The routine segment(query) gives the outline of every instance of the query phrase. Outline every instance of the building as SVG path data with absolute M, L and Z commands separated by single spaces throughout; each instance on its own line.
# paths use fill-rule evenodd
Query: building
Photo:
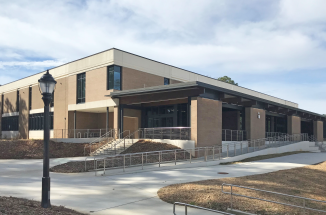
M 239 139 L 239 133 L 242 139 L 257 139 L 264 138 L 270 133 L 275 132 L 291 134 L 306 133 L 313 135 L 321 142 L 323 138 L 325 116 L 315 113 L 300 109 L 296 103 L 288 101 L 245 88 L 225 83 L 218 80 L 149 59 L 117 49 L 113 48 L 54 68 L 49 71 L 57 81 L 54 97 L 51 107 L 51 138 L 78 138 L 98 136 L 111 129 L 116 129 L 118 133 L 128 130 L 132 132 L 142 128 L 169 128 L 171 132 L 180 127 L 188 129 L 189 139 L 195 140 L 197 146 L 217 145 L 230 138 Z M 43 103 L 38 86 L 38 79 L 43 75 L 40 73 L 0 86 L 1 130 L 2 138 L 18 137 L 23 138 L 43 138 Z M 102 129 L 99 134 L 90 131 Z

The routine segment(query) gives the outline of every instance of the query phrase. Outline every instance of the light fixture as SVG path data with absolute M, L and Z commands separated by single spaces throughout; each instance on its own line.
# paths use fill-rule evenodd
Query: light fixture
M 257 113 L 257 118 L 260 119 L 260 112 Z

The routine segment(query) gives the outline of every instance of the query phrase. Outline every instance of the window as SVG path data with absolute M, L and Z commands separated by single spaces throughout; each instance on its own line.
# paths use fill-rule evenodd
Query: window
M 29 110 L 33 109 L 32 108 L 32 87 L 29 87 Z
M 116 90 L 121 90 L 121 68 L 120 66 L 112 65 L 113 66 L 109 66 L 107 70 L 107 90 L 115 89 Z
M 12 116 L 8 117 L 3 117 L 2 120 L 2 131 L 18 131 L 18 116 Z
M 84 73 L 80 73 L 82 74 L 77 74 L 77 104 L 81 103 L 85 103 L 85 84 L 86 74 Z
M 43 130 L 44 128 L 44 113 L 39 113 L 37 114 L 30 114 L 29 117 L 29 130 Z M 53 129 L 53 112 L 51 112 L 49 113 L 50 117 L 49 121 L 50 125 L 50 129 Z
M 164 78 L 164 85 L 169 85 L 170 83 L 170 79 L 168 78 Z
M 16 112 L 19 112 L 19 90 L 17 90 L 16 104 Z

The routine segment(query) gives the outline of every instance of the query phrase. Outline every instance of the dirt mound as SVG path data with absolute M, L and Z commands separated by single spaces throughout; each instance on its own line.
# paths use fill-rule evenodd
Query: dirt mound
M 0 195 L 0 214 L 6 215 L 7 214 L 16 214 L 37 215 L 58 215 L 56 214 L 65 215 L 83 215 L 83 213 L 80 213 L 76 211 L 66 208 L 62 206 L 53 206 L 52 204 L 51 208 L 42 208 L 40 202 L 21 198 L 9 197 L 1 197 Z
M 0 140 L 0 159 L 43 159 L 43 152 L 44 148 L 43 144 L 43 140 Z M 76 157 L 84 156 L 84 147 L 89 144 L 67 143 L 59 143 L 51 141 L 49 143 L 49 154 L 50 158 Z
M 180 148 L 176 146 L 171 144 L 154 142 L 147 140 L 141 140 L 135 143 L 123 152 L 119 154 L 137 153 L 140 152 L 161 151 L 162 150 L 171 150 L 180 149 Z

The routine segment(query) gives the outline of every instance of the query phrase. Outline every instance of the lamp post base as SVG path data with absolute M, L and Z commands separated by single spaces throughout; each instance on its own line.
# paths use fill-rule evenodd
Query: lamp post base
M 42 197 L 41 206 L 44 208 L 49 208 L 51 207 L 50 198 L 50 177 L 42 177 Z

